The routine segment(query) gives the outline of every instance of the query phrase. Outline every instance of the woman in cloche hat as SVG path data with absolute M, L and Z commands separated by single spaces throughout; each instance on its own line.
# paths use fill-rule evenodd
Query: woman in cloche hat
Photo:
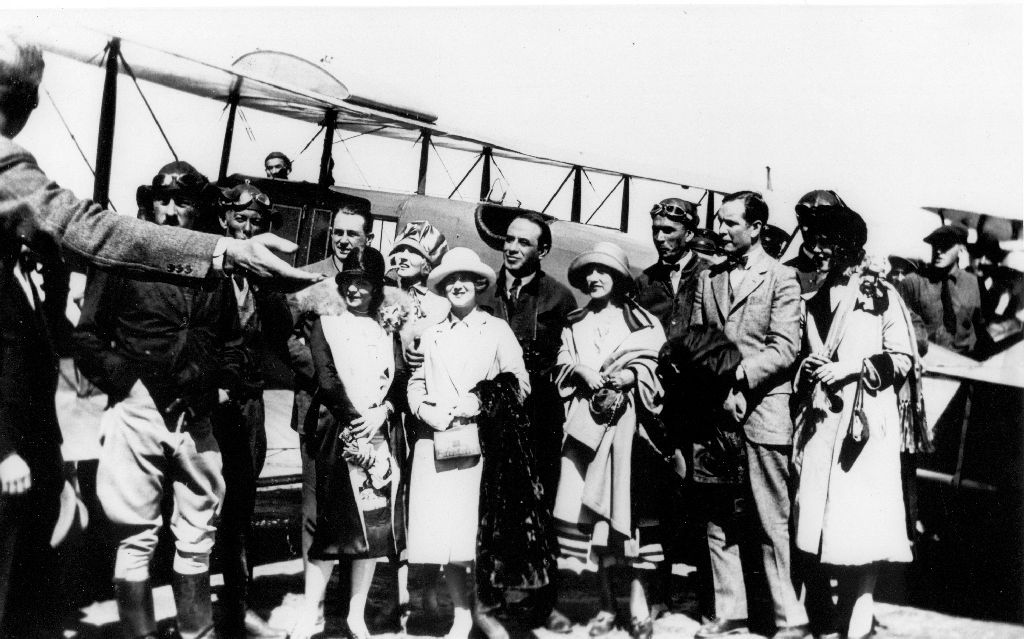
M 427 276 L 437 266 L 448 249 L 448 243 L 443 233 L 428 221 L 410 221 L 397 236 L 389 257 L 391 268 L 389 272 L 396 279 L 397 287 L 387 287 L 387 304 L 400 304 L 408 314 L 400 332 L 404 348 L 409 349 L 428 327 L 437 323 L 447 316 L 450 306 L 445 298 L 431 290 L 427 285 Z
M 350 599 L 346 623 L 349 637 L 364 639 L 370 636 L 365 621 L 365 606 L 377 559 L 385 557 L 397 562 L 405 547 L 405 522 L 398 451 L 404 447 L 404 434 L 398 409 L 404 405 L 406 374 L 397 337 L 382 326 L 377 312 L 383 300 L 385 260 L 372 246 L 351 251 L 335 281 L 346 306 L 344 312 L 320 315 L 311 328 L 310 347 L 319 387 L 304 423 L 306 442 L 316 468 L 317 520 L 306 569 L 305 609 L 290 637 L 304 639 L 317 632 L 318 609 L 335 564 L 342 555 L 350 558 Z
M 495 283 L 496 273 L 468 248 L 461 247 L 450 249 L 428 276 L 427 285 L 452 305 L 446 318 L 423 333 L 420 346 L 425 361 L 412 374 L 408 388 L 409 410 L 418 420 L 410 481 L 408 559 L 412 564 L 435 564 L 443 567 L 453 603 L 454 619 L 448 638 L 466 639 L 475 624 L 490 637 L 507 636 L 500 624 L 489 615 L 471 612 L 472 578 L 467 570 L 477 559 L 477 539 L 482 466 L 479 444 L 472 446 L 481 405 L 471 390 L 484 380 L 491 380 L 501 373 L 513 374 L 520 400 L 531 391 L 519 343 L 507 323 L 477 308 L 476 295 Z
M 633 637 L 651 637 L 652 622 L 640 572 L 655 568 L 665 558 L 656 534 L 654 495 L 643 495 L 645 464 L 632 467 L 633 460 L 647 458 L 652 451 L 646 431 L 660 411 L 663 391 L 656 373 L 658 352 L 666 338 L 659 320 L 630 299 L 633 283 L 626 254 L 618 245 L 603 241 L 573 260 L 569 268 L 569 282 L 590 296 L 589 304 L 569 315 L 555 369 L 557 383 L 565 404 L 566 418 L 561 470 L 554 512 L 562 558 L 576 571 L 597 571 L 602 583 L 600 609 L 587 625 L 591 637 L 609 634 L 616 623 L 615 600 L 608 571 L 610 562 L 624 563 L 635 569 L 630 592 L 629 630 Z

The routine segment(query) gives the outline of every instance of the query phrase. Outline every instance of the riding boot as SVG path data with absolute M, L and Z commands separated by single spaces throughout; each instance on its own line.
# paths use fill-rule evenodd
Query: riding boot
M 183 639 L 216 639 L 216 634 L 213 623 L 212 607 L 210 591 L 210 573 L 206 572 L 192 575 L 187 575 L 173 572 L 172 587 L 177 609 L 178 631 Z
M 121 621 L 122 633 L 125 639 L 155 639 L 158 631 L 156 620 L 152 590 L 149 581 L 128 581 L 121 579 L 115 579 L 114 584 L 119 617 Z

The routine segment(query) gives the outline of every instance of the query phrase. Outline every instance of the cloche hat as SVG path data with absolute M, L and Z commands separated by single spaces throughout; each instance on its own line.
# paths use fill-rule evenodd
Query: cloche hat
M 456 247 L 446 252 L 442 258 L 440 264 L 429 273 L 427 281 L 427 286 L 439 294 L 444 295 L 440 288 L 444 281 L 452 274 L 466 272 L 479 276 L 487 281 L 487 287 L 494 286 L 496 279 L 496 273 L 490 266 L 486 265 L 474 251 L 465 247 Z
M 587 265 L 601 264 L 628 281 L 633 281 L 630 273 L 628 258 L 624 250 L 616 244 L 602 241 L 598 243 L 590 250 L 577 256 L 570 264 L 568 271 L 568 278 L 571 285 L 581 290 L 585 288 L 584 274 L 583 270 Z
M 435 227 L 429 221 L 420 220 L 408 222 L 396 239 L 391 250 L 392 254 L 404 247 L 410 248 L 422 255 L 432 266 L 436 266 L 448 250 L 448 244 L 443 233 Z

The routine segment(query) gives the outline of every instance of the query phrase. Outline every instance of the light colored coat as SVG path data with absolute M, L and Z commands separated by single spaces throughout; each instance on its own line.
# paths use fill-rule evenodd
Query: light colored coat
M 901 426 L 896 393 L 893 386 L 864 391 L 863 409 L 870 435 L 855 459 L 841 454 L 851 420 L 858 377 L 852 377 L 839 391 L 844 406 L 840 412 L 813 410 L 823 402 L 812 400 L 812 392 L 801 398 L 797 452 L 800 471 L 794 508 L 796 547 L 819 558 L 822 563 L 838 565 L 862 565 L 878 561 L 910 562 L 912 558 L 906 530 L 900 463 Z M 889 353 L 898 380 L 902 381 L 911 366 L 912 332 L 905 319 L 899 295 L 887 285 L 888 307 L 879 315 L 854 306 L 844 323 L 835 318 L 829 334 L 839 338 L 834 361 L 859 361 L 880 353 Z M 840 297 L 859 286 L 855 279 L 832 300 L 833 315 Z M 804 355 L 819 349 L 812 348 L 815 336 L 807 335 L 804 341 Z M 822 288 L 818 295 L 828 295 L 830 290 Z M 812 322 L 807 330 L 817 330 Z
M 707 325 L 721 329 L 738 348 L 743 358 L 741 363 L 751 392 L 748 397 L 748 412 L 743 424 L 745 435 L 752 442 L 769 445 L 789 445 L 792 441 L 792 422 L 789 412 L 789 398 L 792 392 L 791 372 L 800 345 L 800 288 L 795 272 L 769 256 L 759 246 L 750 253 L 748 269 L 738 292 L 730 303 L 729 270 L 714 268 L 704 271 L 698 284 L 690 325 Z
M 522 398 L 530 392 L 530 385 L 519 344 L 507 323 L 476 308 L 462 321 L 451 316 L 426 330 L 420 341 L 425 361 L 411 376 L 408 388 L 409 409 L 427 428 L 437 431 L 446 430 L 452 425 L 452 409 L 480 382 L 504 372 L 512 372 L 519 381 Z M 408 552 L 409 562 L 439 564 L 475 561 L 477 532 L 479 521 L 479 497 L 482 465 L 480 457 L 438 461 L 434 459 L 433 437 L 421 436 L 416 441 L 410 478 Z

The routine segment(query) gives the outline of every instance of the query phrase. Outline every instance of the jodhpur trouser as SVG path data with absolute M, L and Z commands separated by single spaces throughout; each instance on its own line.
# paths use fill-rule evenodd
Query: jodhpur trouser
M 172 490 L 173 510 L 170 523 L 176 546 L 173 568 L 179 574 L 198 574 L 209 570 L 209 557 L 214 541 L 217 519 L 225 491 L 220 450 L 213 434 L 209 415 L 167 422 L 141 384 L 136 384 L 129 397 L 105 411 L 101 420 L 101 449 L 97 473 L 97 495 L 109 520 L 121 529 L 114 574 L 115 579 L 141 581 L 149 578 L 149 565 L 157 544 L 159 530 L 162 525 L 161 502 L 165 490 Z

